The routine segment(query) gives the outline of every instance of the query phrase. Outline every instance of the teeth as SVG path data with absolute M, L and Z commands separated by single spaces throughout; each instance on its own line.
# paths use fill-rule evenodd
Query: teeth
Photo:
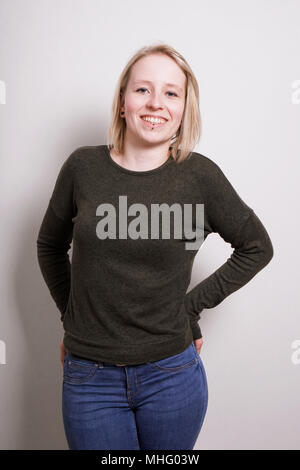
M 164 123 L 165 121 L 158 118 L 152 118 L 146 117 L 142 117 L 143 120 L 148 121 L 154 123 Z

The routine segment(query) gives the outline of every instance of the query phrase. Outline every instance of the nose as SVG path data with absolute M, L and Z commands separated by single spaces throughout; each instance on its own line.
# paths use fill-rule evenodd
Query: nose
M 157 93 L 153 92 L 149 97 L 147 102 L 148 106 L 154 109 L 161 108 L 165 107 L 163 105 L 162 99 L 159 93 Z

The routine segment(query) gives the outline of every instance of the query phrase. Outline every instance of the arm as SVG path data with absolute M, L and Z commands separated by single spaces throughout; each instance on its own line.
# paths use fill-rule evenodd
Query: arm
M 254 212 L 240 197 L 219 167 L 210 160 L 210 169 L 205 182 L 203 180 L 204 198 L 205 222 L 208 232 L 216 232 L 235 249 L 229 259 L 212 274 L 194 287 L 185 297 L 185 305 L 189 316 L 194 339 L 202 337 L 198 322 L 201 313 L 204 308 L 212 308 L 218 305 L 228 296 L 246 284 L 261 270 L 269 263 L 273 256 L 273 247 L 269 236 L 261 221 Z
M 73 223 L 72 219 L 76 213 L 76 209 L 74 185 L 71 155 L 64 163 L 57 178 L 53 192 L 41 225 L 39 231 L 37 241 L 37 253 L 39 266 L 44 279 L 49 289 L 50 293 L 60 312 L 62 322 L 67 305 L 70 291 L 71 277 L 71 266 L 68 252 L 70 248 L 73 234 Z

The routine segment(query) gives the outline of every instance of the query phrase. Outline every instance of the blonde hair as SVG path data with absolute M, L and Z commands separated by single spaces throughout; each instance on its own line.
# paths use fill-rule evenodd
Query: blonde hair
M 146 46 L 137 51 L 129 61 L 125 67 L 117 83 L 111 110 L 112 112 L 112 119 L 107 134 L 107 144 L 109 148 L 114 148 L 117 153 L 123 153 L 124 149 L 126 122 L 124 118 L 120 118 L 120 107 L 122 95 L 124 96 L 129 79 L 132 66 L 141 58 L 151 54 L 164 54 L 172 58 L 185 73 L 186 79 L 185 105 L 182 120 L 178 130 L 171 140 L 171 144 L 169 148 L 170 154 L 176 162 L 180 162 L 188 158 L 193 149 L 200 139 L 202 127 L 199 105 L 199 90 L 197 81 L 193 72 L 188 64 L 181 54 L 169 45 L 162 43 L 157 43 L 150 46 Z

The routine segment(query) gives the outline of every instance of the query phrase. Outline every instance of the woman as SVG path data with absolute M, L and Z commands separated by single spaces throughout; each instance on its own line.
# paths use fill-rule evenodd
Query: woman
M 62 407 L 65 432 L 70 449 L 116 449 L 151 450 L 192 449 L 200 432 L 207 409 L 208 393 L 205 368 L 199 355 L 203 340 L 198 322 L 202 309 L 215 307 L 226 297 L 250 281 L 273 257 L 273 248 L 268 233 L 252 209 L 241 199 L 220 168 L 210 159 L 192 150 L 200 137 L 200 119 L 198 86 L 193 72 L 183 57 L 169 45 L 159 44 L 139 50 L 126 66 L 119 80 L 113 104 L 113 114 L 108 136 L 109 144 L 77 148 L 65 161 L 58 176 L 37 240 L 39 266 L 60 313 L 65 332 L 61 348 L 63 371 Z M 208 234 L 218 232 L 234 249 L 232 256 L 221 267 L 186 294 L 196 253 Z M 67 254 L 73 237 L 72 265 Z

